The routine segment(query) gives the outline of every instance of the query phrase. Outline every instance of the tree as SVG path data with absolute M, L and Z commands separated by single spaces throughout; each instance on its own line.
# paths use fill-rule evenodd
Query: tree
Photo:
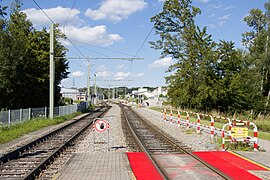
M 259 92 L 260 92 L 259 96 L 260 97 L 256 96 L 258 102 L 257 105 L 257 110 L 260 111 L 265 111 L 263 112 L 269 111 L 269 107 L 268 107 L 270 95 L 270 69 L 269 38 L 270 28 L 269 30 L 270 15 L 269 17 L 270 11 L 270 2 L 265 3 L 265 12 L 259 9 L 252 9 L 249 13 L 244 19 L 248 26 L 252 28 L 252 31 L 243 33 L 243 43 L 248 47 L 249 54 L 247 55 L 251 62 L 253 76 L 257 77 L 257 81 L 253 82 L 253 88 L 254 84 L 259 87 Z M 259 78 L 259 83 L 257 82 Z
M 12 11 L 4 29 L 2 27 L 0 42 L 0 91 L 1 95 L 0 108 L 6 108 L 10 109 L 32 107 L 37 107 L 48 106 L 49 102 L 49 34 L 46 29 L 39 31 L 34 28 L 31 22 L 27 19 L 26 15 L 20 11 L 21 1 L 15 1 L 11 8 Z M 59 84 L 62 79 L 67 77 L 68 61 L 64 58 L 55 60 L 55 84 L 56 88 L 55 93 L 55 104 L 57 104 L 60 98 L 60 89 Z M 55 30 L 55 56 L 59 56 L 64 57 L 66 52 L 66 48 L 60 44 L 60 43 L 57 39 L 61 36 L 59 31 Z
M 190 0 L 174 0 L 170 1 L 165 1 L 163 7 L 163 11 L 150 19 L 154 23 L 155 33 L 161 38 L 155 42 L 150 42 L 153 49 L 162 49 L 161 57 L 170 56 L 178 62 L 169 67 L 168 72 L 174 73 L 166 78 L 166 82 L 169 84 L 168 95 L 172 105 L 179 107 L 183 107 L 204 109 L 208 109 L 214 106 L 215 94 L 213 87 L 214 83 L 213 81 L 215 61 L 213 51 L 215 44 L 212 40 L 210 35 L 206 34 L 206 28 L 200 29 L 195 23 L 195 18 L 201 11 L 200 9 L 191 5 L 192 1 Z

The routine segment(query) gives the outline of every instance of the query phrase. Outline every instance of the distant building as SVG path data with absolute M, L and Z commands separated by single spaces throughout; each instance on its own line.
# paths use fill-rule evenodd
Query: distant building
M 79 96 L 79 94 L 80 94 L 78 89 L 74 88 L 66 88 L 62 87 L 60 92 L 62 95 L 62 97 L 68 97 L 73 99 L 74 100 L 78 100 Z
M 162 101 L 163 103 L 164 97 L 161 101 L 160 95 L 166 96 L 167 94 L 167 88 L 163 87 L 157 87 L 156 89 L 152 91 L 148 91 L 148 89 L 146 88 L 140 88 L 137 90 L 133 90 L 132 93 L 135 97 L 141 97 L 143 95 L 147 97 L 147 100 L 143 100 L 143 103 L 148 105 L 149 106 L 162 106 Z

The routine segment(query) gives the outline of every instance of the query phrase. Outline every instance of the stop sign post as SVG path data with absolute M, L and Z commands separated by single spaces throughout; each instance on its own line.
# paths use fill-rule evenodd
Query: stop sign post
M 109 122 L 106 121 L 106 120 L 98 118 L 96 118 L 95 120 L 94 118 L 93 125 L 93 132 L 94 130 L 93 134 L 94 132 L 93 136 L 94 148 L 95 150 L 95 144 L 107 144 L 108 146 L 108 152 L 109 150 Z M 105 141 L 106 142 L 102 141 L 104 142 L 100 141 L 96 141 L 95 132 L 96 131 L 100 133 L 102 133 L 106 131 L 107 129 L 107 142 Z

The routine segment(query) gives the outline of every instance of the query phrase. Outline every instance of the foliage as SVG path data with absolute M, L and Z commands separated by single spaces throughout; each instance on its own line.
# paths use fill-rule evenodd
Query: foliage
M 40 30 L 35 29 L 32 24 L 27 18 L 26 14 L 20 11 L 20 8 L 22 4 L 20 0 L 16 0 L 11 6 L 11 13 L 7 19 L 3 19 L 6 17 L 2 12 L 2 18 L 1 20 L 5 22 L 0 30 L 0 92 L 1 96 L 0 103 L 0 109 L 15 109 L 29 107 L 40 107 L 49 105 L 49 55 L 50 39 L 49 32 L 44 28 Z M 60 101 L 60 89 L 59 85 L 62 79 L 67 78 L 68 61 L 64 58 L 57 58 L 55 61 L 55 105 Z M 57 40 L 61 37 L 60 32 L 55 28 L 55 37 L 54 42 L 55 52 L 55 56 L 59 56 L 64 57 L 67 49 Z
M 257 115 L 261 113 L 265 114 L 269 113 L 270 89 L 270 55 L 269 51 L 270 45 L 269 39 L 270 11 L 270 3 L 265 3 L 265 11 L 258 9 L 252 9 L 244 19 L 247 24 L 253 30 L 243 33 L 243 44 L 247 47 L 247 51 L 236 49 L 234 42 L 230 41 L 220 40 L 217 43 L 212 40 L 211 35 L 207 34 L 207 28 L 197 26 L 195 21 L 197 16 L 202 12 L 199 8 L 192 6 L 192 0 L 170 0 L 163 3 L 163 11 L 151 18 L 154 25 L 155 32 L 159 37 L 158 41 L 150 42 L 152 48 L 161 50 L 161 57 L 172 57 L 176 63 L 170 66 L 168 72 L 171 74 L 165 78 L 168 85 L 168 98 L 171 104 L 175 107 L 194 109 L 207 112 L 214 110 L 221 112 L 232 114 L 251 110 Z
M 64 100 L 65 104 L 73 104 L 73 99 L 69 97 L 65 97 Z

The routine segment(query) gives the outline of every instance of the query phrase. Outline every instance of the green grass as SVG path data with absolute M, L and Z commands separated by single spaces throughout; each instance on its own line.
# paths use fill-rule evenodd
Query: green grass
M 270 140 L 270 132 L 269 134 L 270 128 L 270 118 L 262 119 L 264 118 L 260 118 L 254 121 L 253 121 L 256 125 L 258 129 L 259 133 L 258 132 L 258 137 L 262 139 L 269 140 Z M 222 129 L 224 124 L 229 122 L 224 120 L 215 119 L 215 124 L 213 125 L 217 128 Z M 210 126 L 210 118 L 208 119 L 201 119 L 201 124 L 205 125 Z M 197 118 L 194 116 L 190 114 L 189 120 L 191 121 L 189 122 L 197 122 Z M 160 112 L 164 109 L 162 108 L 154 107 L 150 107 L 150 109 L 155 110 Z M 249 136 L 253 137 L 253 127 L 252 127 L 250 128 L 249 129 Z M 184 119 L 186 118 L 186 114 L 185 112 L 181 112 L 181 118 Z M 173 115 L 176 116 L 177 116 L 177 112 L 175 111 L 173 111 Z M 170 113 L 170 110 L 167 109 L 167 115 L 171 114 Z M 226 130 L 228 130 L 228 126 L 227 125 Z
M 32 132 L 43 128 L 49 126 L 59 124 L 63 122 L 81 114 L 80 112 L 79 112 L 68 115 L 59 117 L 56 117 L 53 119 L 38 118 L 29 120 L 22 123 L 16 124 L 11 126 L 10 128 L 6 127 L 0 127 L 0 144 L 2 144 L 10 141 L 30 132 Z

